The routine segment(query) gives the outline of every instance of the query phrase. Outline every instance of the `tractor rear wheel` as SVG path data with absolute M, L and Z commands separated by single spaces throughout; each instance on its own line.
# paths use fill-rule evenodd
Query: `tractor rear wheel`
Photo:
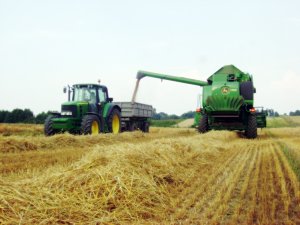
M 198 128 L 198 132 L 201 133 L 205 133 L 207 132 L 209 127 L 208 124 L 208 116 L 207 114 L 203 114 L 202 117 L 199 122 Z
M 251 81 L 248 81 L 240 83 L 240 92 L 241 96 L 245 99 L 243 100 L 253 100 L 254 91 L 253 82 Z
M 109 132 L 113 133 L 115 134 L 120 133 L 121 129 L 121 120 L 120 111 L 118 109 L 114 109 L 111 113 L 108 118 L 108 126 Z
M 257 123 L 256 116 L 252 114 L 251 113 L 248 117 L 248 122 L 247 127 L 245 131 L 245 134 L 248 139 L 253 139 L 257 137 Z
M 55 134 L 56 132 L 53 128 L 53 126 L 52 128 L 53 123 L 52 119 L 55 118 L 59 117 L 54 115 L 49 115 L 46 119 L 44 125 L 44 134 L 47 136 L 51 136 Z
M 81 133 L 85 135 L 90 134 L 95 135 L 100 133 L 100 122 L 99 118 L 95 115 L 87 115 L 83 117 L 81 125 Z

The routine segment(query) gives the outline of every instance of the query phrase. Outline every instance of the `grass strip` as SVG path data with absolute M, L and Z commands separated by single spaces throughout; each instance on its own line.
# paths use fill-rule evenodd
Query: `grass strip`
M 281 142 L 277 143 L 279 144 L 282 150 L 290 165 L 292 169 L 295 173 L 299 181 L 300 181 L 300 160 L 297 160 L 294 154 L 293 155 L 293 150 L 291 149 L 285 144 Z
M 289 164 L 296 175 L 298 180 L 300 181 L 300 160 L 297 160 L 297 157 L 293 154 L 293 150 L 290 148 L 284 143 L 280 141 L 276 140 L 277 144 L 279 144 L 280 148 L 284 154 L 286 158 L 287 159 Z M 275 139 L 276 136 L 269 131 L 267 133 L 271 138 Z

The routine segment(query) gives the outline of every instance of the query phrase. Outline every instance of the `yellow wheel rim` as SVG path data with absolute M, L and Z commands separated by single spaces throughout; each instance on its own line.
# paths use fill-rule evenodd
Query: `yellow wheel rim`
M 119 118 L 117 114 L 115 114 L 114 116 L 113 114 L 112 125 L 112 133 L 116 134 L 119 133 L 120 129 L 120 122 Z
M 93 121 L 92 123 L 91 130 L 91 134 L 94 135 L 99 133 L 99 126 L 97 121 Z

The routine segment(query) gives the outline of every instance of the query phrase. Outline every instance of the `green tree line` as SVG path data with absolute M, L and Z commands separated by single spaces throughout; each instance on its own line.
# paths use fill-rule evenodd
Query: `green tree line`
M 300 110 L 296 110 L 295 112 L 290 112 L 289 115 L 292 116 L 300 116 Z
M 156 120 L 170 120 L 183 119 L 194 118 L 194 116 L 195 112 L 193 111 L 187 111 L 189 112 L 183 113 L 183 114 L 179 116 L 174 114 L 170 114 L 170 115 L 166 113 L 162 112 L 157 113 L 155 112 L 152 118 Z
M 40 113 L 35 116 L 31 110 L 29 109 L 18 109 L 18 108 L 11 111 L 4 110 L 0 110 L 0 123 L 32 123 L 43 124 L 45 120 L 48 115 L 48 113 L 44 112 Z

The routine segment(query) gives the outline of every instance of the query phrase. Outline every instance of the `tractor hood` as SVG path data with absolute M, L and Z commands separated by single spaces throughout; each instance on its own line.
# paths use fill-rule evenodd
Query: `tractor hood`
M 86 101 L 68 101 L 70 102 L 65 102 L 61 105 L 74 105 L 81 106 L 90 104 Z
M 63 116 L 67 116 L 76 117 L 81 115 L 87 112 L 88 111 L 88 107 L 89 103 L 87 102 L 79 101 L 69 101 L 71 102 L 66 102 L 62 104 L 61 111 L 61 115 Z

